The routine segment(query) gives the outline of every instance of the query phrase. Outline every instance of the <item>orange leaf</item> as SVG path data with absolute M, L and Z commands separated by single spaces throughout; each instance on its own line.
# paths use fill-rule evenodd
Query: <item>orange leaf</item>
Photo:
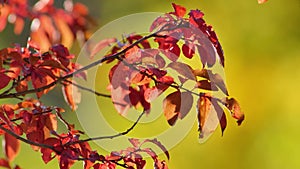
M 80 103 L 81 99 L 81 94 L 76 86 L 75 86 L 71 84 L 66 84 L 68 85 L 63 85 L 62 89 L 64 98 L 65 98 L 65 100 L 69 105 L 73 111 L 77 109 L 77 104 Z
M 199 126 L 199 130 L 201 133 L 204 126 L 206 120 L 209 112 L 211 111 L 211 105 L 210 94 L 201 94 L 203 95 L 199 98 L 197 107 L 198 109 L 198 120 Z
M 200 133 L 199 138 L 200 143 L 202 143 L 208 139 L 210 135 L 214 132 L 218 125 L 219 123 L 222 131 L 222 135 L 225 129 L 227 124 L 225 115 L 223 110 L 219 104 L 218 105 L 218 100 L 212 97 L 211 94 L 207 93 L 200 93 L 200 98 L 199 98 L 197 107 L 198 109 L 198 117 L 199 129 Z
M 23 18 L 19 17 L 16 17 L 16 19 L 14 23 L 15 24 L 14 29 L 14 33 L 18 35 L 21 34 L 21 33 L 23 30 L 25 22 Z
M 61 36 L 61 45 L 62 43 L 65 47 L 69 48 L 72 46 L 74 39 L 74 37 L 73 33 L 68 25 L 64 19 L 64 18 L 58 15 L 54 17 L 54 20 L 57 27 L 60 32 Z
M 28 89 L 28 85 L 26 80 L 22 80 L 24 81 L 19 82 L 15 89 L 17 92 L 22 92 L 27 90 Z
M 227 102 L 226 106 L 231 112 L 233 117 L 236 119 L 237 119 L 237 122 L 239 126 L 243 121 L 244 119 L 244 114 L 241 110 L 239 103 L 233 98 L 229 98 L 231 99 L 226 98 L 226 104 Z
M 258 0 L 258 4 L 262 4 L 268 1 L 269 0 Z
M 57 119 L 55 114 L 49 114 L 46 119 L 45 124 L 47 128 L 51 131 L 56 131 L 57 129 Z
M 4 143 L 3 147 L 4 145 L 5 154 L 7 158 L 9 161 L 13 161 L 19 152 L 20 150 L 20 141 L 18 140 L 14 137 L 7 133 L 5 133 L 4 136 Z
M 165 116 L 168 121 L 169 125 L 174 125 L 177 120 L 178 116 L 180 112 L 181 102 L 181 95 L 180 91 L 177 91 L 170 94 L 164 99 L 163 104 L 163 111 Z

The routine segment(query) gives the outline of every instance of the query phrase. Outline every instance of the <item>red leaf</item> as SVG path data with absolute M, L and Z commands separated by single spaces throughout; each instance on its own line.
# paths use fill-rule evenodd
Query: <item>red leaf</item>
M 115 43 L 117 40 L 116 38 L 109 38 L 111 39 L 106 39 L 102 40 L 96 44 L 93 48 L 91 52 L 91 56 L 90 57 L 92 58 L 99 52 L 106 47 L 107 47 Z
M 190 59 L 194 56 L 195 52 L 195 45 L 189 43 L 185 43 L 184 45 L 183 43 L 182 49 L 184 56 L 185 56 Z
M 9 161 L 13 161 L 18 154 L 20 150 L 20 141 L 14 137 L 7 133 L 5 133 L 4 136 L 4 143 L 3 147 L 4 145 L 5 154 L 7 158 Z
M 35 89 L 38 89 L 43 87 L 53 82 L 54 81 L 52 77 L 49 76 L 46 72 L 41 69 L 34 69 L 31 73 L 31 75 L 32 83 Z M 51 89 L 49 88 L 36 93 L 38 98 L 39 98 L 44 94 L 48 93 Z
M 180 114 L 181 100 L 181 94 L 179 90 L 168 95 L 163 101 L 163 109 L 164 115 L 166 118 L 169 124 L 170 125 L 174 125 L 177 119 L 179 112 Z
M 162 51 L 162 54 L 163 52 L 165 56 L 166 54 L 166 57 L 170 59 L 171 61 L 175 62 L 178 58 L 180 54 L 180 49 L 178 45 L 177 44 L 173 44 L 166 50 Z
M 201 89 L 207 90 L 216 91 L 218 90 L 216 86 L 214 84 L 207 80 L 201 80 L 197 82 L 197 87 Z
M 196 79 L 192 71 L 192 68 L 188 65 L 184 63 L 178 62 L 172 62 L 166 67 L 169 67 L 173 69 L 183 76 L 184 77 L 189 79 L 194 80 Z
M 175 15 L 181 17 L 183 17 L 186 13 L 186 8 L 182 6 L 178 5 L 177 5 L 174 3 L 172 3 L 172 5 L 175 11 Z
M 63 85 L 62 89 L 64 98 L 65 100 L 69 105 L 73 111 L 77 109 L 77 104 L 80 103 L 81 99 L 81 94 L 76 86 L 75 86 L 71 84 L 65 84 L 67 85 Z
M 14 168 L 15 169 L 21 169 L 21 166 L 20 168 L 17 164 Z
M 19 61 L 12 61 L 9 68 L 9 72 L 7 72 L 7 76 L 8 76 L 12 79 L 16 79 L 19 75 L 21 71 L 22 67 L 22 66 Z
M 11 78 L 2 72 L 0 74 L 0 80 L 1 78 L 0 83 L 0 90 L 7 86 L 9 83 L 11 79 Z
M 46 164 L 52 160 L 52 159 L 56 156 L 51 154 L 54 153 L 53 150 L 46 148 L 41 148 L 42 158 L 45 163 Z M 48 138 L 44 141 L 43 145 L 44 144 L 55 147 L 55 146 L 60 145 L 60 140 L 55 138 Z
M 0 166 L 8 169 L 12 169 L 11 168 L 9 163 L 6 159 L 2 158 L 0 160 Z
M 27 139 L 29 139 L 31 141 L 38 143 L 42 143 L 44 140 L 44 131 L 42 130 L 35 130 L 37 131 L 33 131 L 26 134 Z M 33 146 L 31 147 L 35 150 L 38 150 L 39 148 L 40 147 Z
M 51 60 L 46 60 L 41 64 L 38 66 L 48 66 L 52 68 L 56 68 L 66 71 L 68 71 L 68 69 L 58 61 L 53 59 L 49 59 Z
M 168 167 L 165 161 L 156 160 L 155 163 L 155 169 L 168 169 Z

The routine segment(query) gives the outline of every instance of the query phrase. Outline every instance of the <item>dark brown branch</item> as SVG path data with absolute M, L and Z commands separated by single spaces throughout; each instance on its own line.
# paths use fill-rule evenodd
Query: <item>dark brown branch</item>
M 105 97 L 107 98 L 111 98 L 111 95 L 101 93 L 86 87 L 80 85 L 69 80 L 65 80 L 63 81 L 73 85 L 74 86 L 75 86 L 80 89 L 94 94 L 97 96 Z
M 145 113 L 147 111 L 143 111 L 139 116 L 133 125 L 125 131 L 122 132 L 114 135 L 106 136 L 102 136 L 90 138 L 82 140 L 76 141 L 78 142 L 73 142 L 67 143 L 67 145 L 71 145 L 85 142 L 97 140 L 110 139 L 111 139 L 122 136 L 122 135 L 126 135 L 127 134 L 134 129 L 134 128 L 138 123 L 142 117 Z

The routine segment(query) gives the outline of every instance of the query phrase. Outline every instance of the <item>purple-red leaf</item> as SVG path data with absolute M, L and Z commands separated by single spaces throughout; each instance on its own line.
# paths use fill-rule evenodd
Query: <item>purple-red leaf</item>
M 169 67 L 173 69 L 183 76 L 184 77 L 188 79 L 194 80 L 196 79 L 192 71 L 192 68 L 188 65 L 184 63 L 178 62 L 172 62 L 166 67 Z

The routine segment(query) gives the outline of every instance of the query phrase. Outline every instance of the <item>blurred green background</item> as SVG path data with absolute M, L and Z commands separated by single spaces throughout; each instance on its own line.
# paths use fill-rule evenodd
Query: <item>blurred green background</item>
M 204 12 L 206 22 L 213 25 L 225 52 L 225 66 L 227 86 L 231 95 L 238 99 L 246 116 L 244 123 L 238 127 L 233 118 L 228 118 L 228 126 L 222 138 L 219 129 L 205 144 L 198 144 L 197 124 L 193 126 L 192 130 L 183 141 L 170 151 L 171 157 L 169 164 L 169 169 L 191 168 L 214 169 L 218 168 L 227 169 L 254 169 L 258 168 L 269 169 L 293 169 L 300 168 L 300 110 L 299 106 L 300 66 L 300 0 L 283 1 L 277 0 L 270 0 L 266 4 L 258 5 L 256 0 L 241 1 L 237 0 L 191 0 L 187 1 L 181 0 L 170 1 L 154 0 L 150 1 L 134 0 L 113 0 L 99 1 L 81 1 L 88 6 L 92 15 L 95 16 L 100 26 L 126 15 L 141 12 L 167 12 L 172 11 L 171 3 L 174 2 L 190 9 L 198 8 Z M 51 168 L 59 168 L 55 160 L 44 166 L 39 153 L 34 153 L 29 146 L 22 146 L 22 151 L 15 163 L 26 169 Z M 15 42 L 25 42 L 27 36 L 26 32 L 20 37 L 14 36 L 9 25 L 5 31 L 1 32 L 0 47 L 5 47 Z M 59 91 L 50 93 L 52 99 L 47 102 L 61 102 L 61 106 L 66 106 Z M 71 118 L 75 123 L 74 114 L 66 114 L 66 118 Z M 82 168 L 82 164 L 78 163 L 72 168 Z

